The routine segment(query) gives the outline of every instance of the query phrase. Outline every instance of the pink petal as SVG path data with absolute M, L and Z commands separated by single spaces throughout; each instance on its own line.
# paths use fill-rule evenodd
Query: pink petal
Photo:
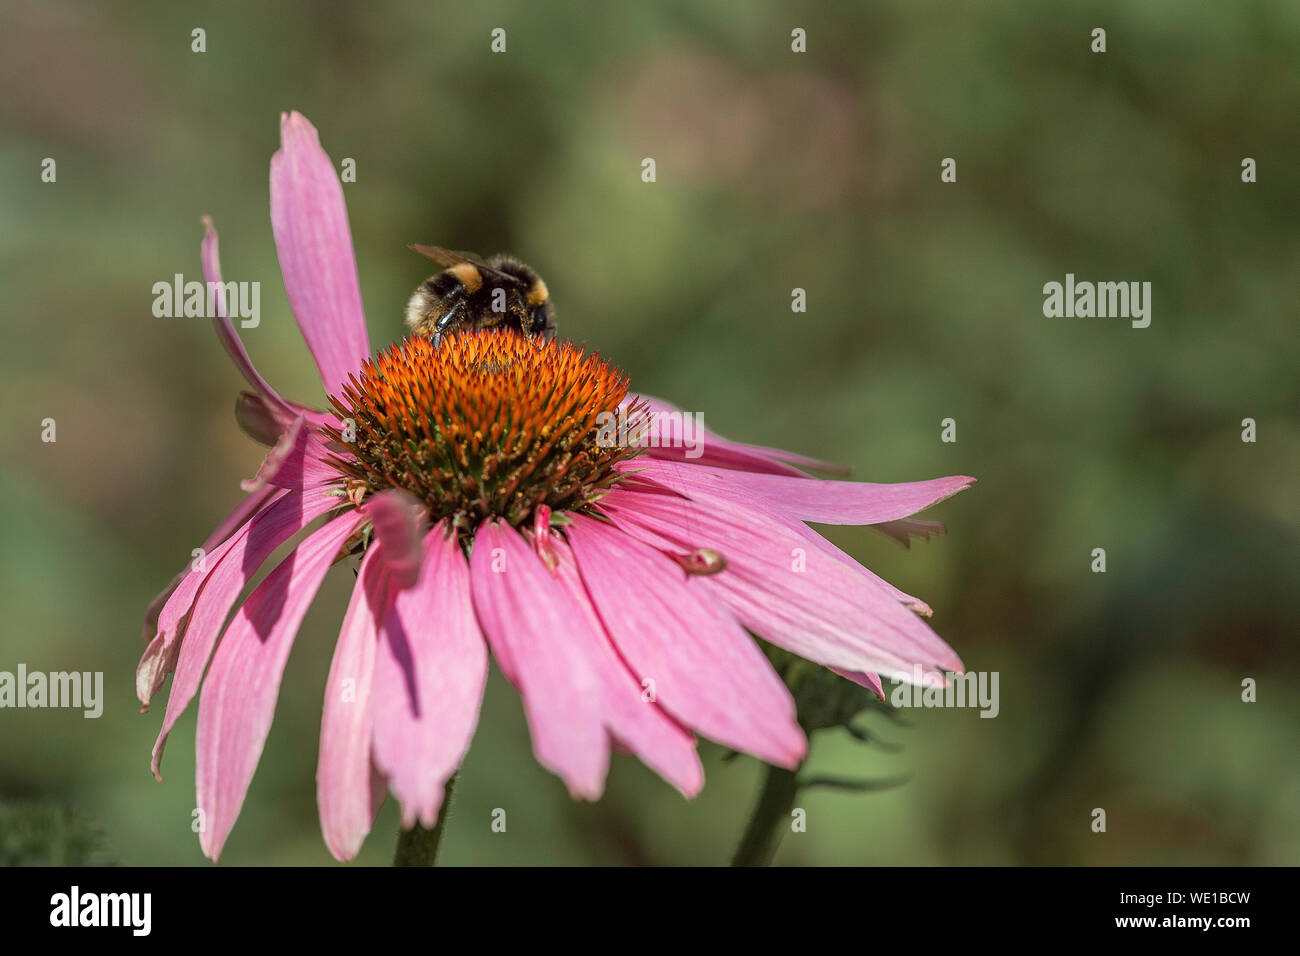
M 324 576 L 345 542 L 364 520 L 360 514 L 349 511 L 307 538 L 259 585 L 232 620 L 212 660 L 200 701 L 196 745 L 196 783 L 198 807 L 203 811 L 204 827 L 199 839 L 206 856 L 217 859 L 240 810 L 269 731 L 282 674 L 296 631 Z
M 251 438 L 263 445 L 273 446 L 277 443 L 284 428 L 283 421 L 283 413 L 277 414 L 262 396 L 248 392 L 241 392 L 237 398 L 235 412 L 237 424 Z
M 716 488 L 706 491 L 707 484 L 699 483 L 687 497 L 703 505 L 713 502 L 716 508 L 732 511 L 740 498 L 742 510 L 784 526 L 827 554 L 832 556 L 855 574 L 864 578 L 886 591 L 902 604 L 927 617 L 933 614 L 931 607 L 924 601 L 903 591 L 874 573 L 809 526 L 767 498 L 737 494 L 719 494 Z M 629 487 L 639 492 L 678 495 L 656 480 L 638 477 L 636 485 Z M 813 482 L 810 478 L 803 481 Z
M 885 700 L 882 683 L 878 674 L 850 671 L 832 666 L 831 670 L 843 677 L 871 691 L 881 701 Z
M 560 540 L 551 541 L 559 562 L 553 573 L 515 530 L 494 520 L 478 527 L 470 562 L 474 606 L 485 634 L 506 675 L 521 693 L 538 761 L 564 779 L 574 797 L 595 800 L 603 793 L 611 737 L 628 747 L 689 797 L 702 787 L 703 775 L 690 735 L 664 714 L 658 704 L 642 700 L 640 687 L 613 650 L 573 568 L 572 558 Z
M 314 426 L 331 425 L 341 428 L 341 420 L 336 414 L 307 407 L 287 399 L 283 400 L 286 408 L 280 408 L 255 393 L 241 392 L 237 400 L 236 411 L 236 421 L 247 434 L 262 444 L 273 445 L 279 440 L 280 433 L 289 427 L 295 418 L 302 417 Z
M 416 586 L 399 592 L 383 627 L 374 672 L 374 762 L 387 776 L 402 809 L 402 826 L 410 828 L 417 820 L 427 827 L 435 825 L 447 780 L 456 772 L 469 748 L 476 724 L 487 674 L 487 650 L 471 601 L 469 568 L 454 535 L 449 536 L 446 522 L 442 522 L 424 537 L 424 562 Z
M 255 389 L 255 393 L 243 393 L 236 411 L 237 419 L 244 425 L 251 426 L 250 434 L 267 444 L 273 444 L 276 437 L 267 430 L 268 419 L 274 421 L 278 427 L 277 432 L 284 429 L 297 417 L 302 416 L 316 426 L 335 422 L 336 418 L 332 413 L 310 408 L 280 396 L 256 370 L 231 321 L 227 315 L 221 297 L 214 299 L 216 313 L 214 323 L 219 339 L 245 378 Z M 205 236 L 201 248 L 201 258 L 206 282 L 220 284 L 222 280 L 218 250 L 218 239 L 211 218 L 204 216 Z
M 271 500 L 281 493 L 275 488 L 267 488 L 258 493 L 247 495 L 230 515 L 219 524 L 204 542 L 202 546 L 205 552 L 211 553 L 215 546 L 228 538 L 264 507 Z
M 136 681 L 137 698 L 141 701 L 141 714 L 146 713 L 152 699 L 165 680 L 166 676 L 174 671 L 181 642 L 174 640 L 168 640 L 169 635 L 159 632 L 147 645 L 137 666 Z
M 265 488 L 244 497 L 232 513 L 225 518 L 203 543 L 202 549 L 209 554 L 215 546 L 223 541 L 234 531 L 242 525 L 273 496 L 279 493 L 275 488 Z M 163 609 L 177 589 L 192 572 L 192 564 L 177 574 L 167 588 L 157 595 L 146 610 L 142 637 L 146 643 L 151 642 L 160 632 L 159 620 Z M 188 602 L 192 603 L 194 593 L 197 593 L 197 581 L 190 595 Z M 178 615 L 183 616 L 190 606 L 187 602 Z M 142 703 L 147 703 L 147 699 L 142 699 Z
M 221 296 L 216 296 L 215 301 L 217 313 L 214 317 L 214 324 L 219 338 L 236 366 L 256 391 L 276 413 L 292 418 L 288 405 L 257 371 L 252 362 L 225 310 Z M 204 216 L 203 221 L 205 235 L 201 247 L 201 260 L 206 283 L 222 283 L 217 233 L 210 217 Z
M 797 520 L 784 520 L 780 514 L 765 508 L 756 508 L 767 517 L 785 525 L 815 546 L 840 562 L 855 574 L 865 578 L 890 593 L 896 600 L 921 615 L 928 617 L 933 616 L 933 610 L 926 602 L 903 591 L 862 565 L 854 558 L 811 528 Z
M 871 525 L 907 517 L 969 487 L 976 480 L 964 475 L 910 483 L 888 484 L 796 478 L 770 474 L 741 473 L 697 465 L 637 458 L 627 463 L 628 469 L 642 471 L 656 482 L 690 498 L 697 492 L 708 493 L 742 505 L 751 505 L 757 500 L 804 521 L 828 524 Z
M 692 580 L 715 594 L 748 629 L 793 652 L 816 662 L 853 671 L 866 671 L 911 681 L 914 665 L 920 665 L 928 681 L 936 678 L 935 669 L 961 671 L 961 659 L 924 622 L 897 602 L 894 595 L 853 571 L 820 548 L 808 548 L 809 540 L 758 511 L 749 511 L 715 498 L 706 505 L 681 499 L 614 489 L 600 503 L 620 528 L 661 550 L 691 550 L 702 547 L 719 551 L 727 561 L 726 571 Z
M 302 416 L 294 419 L 268 454 L 255 477 L 242 483 L 243 490 L 252 491 L 267 484 L 297 490 L 311 489 L 340 482 L 340 474 L 337 469 L 324 463 L 329 452 L 313 426 Z
M 171 650 L 179 654 L 162 726 L 154 747 L 151 767 L 155 776 L 161 781 L 160 763 L 168 735 L 197 691 L 214 645 L 230 610 L 248 583 L 275 550 L 318 518 L 340 505 L 341 498 L 316 489 L 307 493 L 287 492 L 255 516 L 208 558 L 209 568 L 180 635 L 184 640 L 171 643 Z
M 830 473 L 848 473 L 844 467 L 778 449 L 730 441 L 705 428 L 701 428 L 700 446 L 693 450 L 668 444 L 663 447 L 654 447 L 658 442 L 671 437 L 671 432 L 664 433 L 661 419 L 651 424 L 648 436 L 656 440 L 647 442 L 646 455 L 655 458 L 743 471 L 784 475 L 795 477 L 808 477 L 794 466 Z M 681 409 L 665 400 L 645 395 L 631 395 L 622 403 L 625 408 L 632 403 L 645 403 L 648 411 L 663 414 L 683 413 Z M 687 452 L 693 455 L 699 452 L 698 457 L 688 458 Z
M 407 588 L 413 585 L 418 577 L 423 550 L 422 531 L 427 509 L 423 502 L 410 493 L 400 489 L 389 489 L 370 496 L 362 507 L 363 512 L 371 519 L 377 540 L 383 545 L 385 564 L 398 588 Z
M 566 532 L 585 584 L 610 636 L 640 684 L 653 679 L 657 699 L 670 714 L 705 736 L 774 764 L 794 769 L 806 755 L 806 739 L 796 720 L 794 699 L 750 636 L 702 589 L 687 587 L 686 572 L 666 556 L 602 522 L 574 515 Z
M 317 777 L 317 798 L 320 821 L 326 845 L 335 858 L 344 861 L 354 858 L 368 833 L 377 808 L 371 770 L 372 686 L 378 638 L 378 621 L 387 613 L 389 583 L 379 544 L 372 544 L 365 554 L 336 646 L 325 693 Z
M 273 230 L 289 303 L 303 335 L 319 369 L 327 394 L 337 394 L 349 375 L 358 370 L 370 352 L 343 190 L 333 163 L 320 146 L 316 129 L 301 115 L 296 112 L 281 116 L 281 147 L 271 160 L 271 214 Z
M 216 534 L 210 536 L 202 549 L 205 553 L 201 571 L 195 568 L 197 559 L 191 561 L 190 567 L 177 576 L 155 618 L 156 633 L 146 649 L 137 668 L 136 685 L 143 712 L 169 673 L 174 669 L 178 650 L 197 597 L 220 557 L 232 546 L 239 530 L 212 547 Z M 270 488 L 267 494 L 249 495 L 234 514 L 243 515 L 252 502 L 265 502 L 282 493 Z M 217 531 L 224 531 L 229 519 Z

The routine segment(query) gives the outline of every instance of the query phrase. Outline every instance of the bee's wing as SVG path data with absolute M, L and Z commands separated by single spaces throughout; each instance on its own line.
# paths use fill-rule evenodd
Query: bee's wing
M 470 264 L 487 275 L 507 284 L 522 285 L 524 281 L 517 277 L 499 271 L 487 265 L 478 258 L 471 254 L 454 252 L 441 247 L 418 244 L 411 244 L 409 248 L 438 264 L 448 268 L 460 264 Z
M 469 263 L 477 266 L 481 265 L 473 257 L 451 251 L 440 247 L 418 244 L 411 244 L 410 249 L 444 267 L 449 267 L 463 263 Z

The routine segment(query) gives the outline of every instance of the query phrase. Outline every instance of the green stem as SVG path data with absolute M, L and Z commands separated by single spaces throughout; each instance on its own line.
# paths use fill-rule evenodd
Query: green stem
M 732 866 L 765 866 L 771 863 L 783 835 L 790 822 L 790 812 L 793 808 L 797 792 L 796 773 L 789 770 L 767 765 L 762 789 L 741 841 L 733 857 Z
M 432 829 L 425 828 L 417 822 L 411 829 L 400 831 L 393 863 L 394 867 L 430 867 L 435 865 L 440 843 L 442 838 L 457 776 L 453 775 L 447 782 L 437 821 Z

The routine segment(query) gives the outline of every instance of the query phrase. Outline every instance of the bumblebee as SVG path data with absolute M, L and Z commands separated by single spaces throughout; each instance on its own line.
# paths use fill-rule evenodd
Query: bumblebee
M 405 321 L 412 333 L 432 337 L 434 346 L 438 347 L 444 334 L 463 329 L 509 328 L 531 339 L 540 336 L 545 342 L 555 338 L 556 326 L 546 284 L 532 268 L 508 256 L 497 255 L 482 261 L 438 247 L 415 244 L 409 248 L 444 267 L 443 271 L 425 280 L 415 291 L 407 305 Z

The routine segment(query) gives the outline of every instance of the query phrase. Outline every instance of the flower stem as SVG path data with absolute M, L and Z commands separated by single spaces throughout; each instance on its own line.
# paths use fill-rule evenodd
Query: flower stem
M 437 822 L 432 829 L 426 828 L 417 822 L 411 829 L 400 831 L 393 863 L 394 867 L 422 867 L 435 865 L 440 843 L 442 838 L 456 780 L 456 774 L 447 780 Z
M 741 841 L 732 859 L 732 866 L 765 866 L 770 864 L 779 845 L 784 829 L 789 823 L 797 792 L 796 775 L 793 771 L 767 764 L 762 789 Z

